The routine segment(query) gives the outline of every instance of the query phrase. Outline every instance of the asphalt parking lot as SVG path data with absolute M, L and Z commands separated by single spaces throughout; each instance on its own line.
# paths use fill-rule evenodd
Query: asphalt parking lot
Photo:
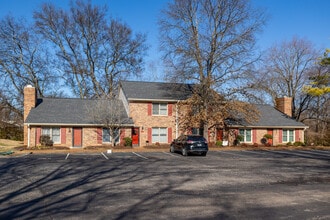
M 163 219 L 330 219 L 330 151 L 210 151 L 206 157 L 194 156 L 184 157 L 179 154 L 172 154 L 168 152 L 121 153 L 67 154 L 30 154 L 15 156 L 0 156 L 0 219 Z

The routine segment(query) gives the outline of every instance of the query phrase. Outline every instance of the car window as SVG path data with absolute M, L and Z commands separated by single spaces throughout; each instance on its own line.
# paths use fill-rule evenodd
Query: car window
M 206 141 L 204 137 L 200 136 L 189 136 L 188 139 L 192 141 Z

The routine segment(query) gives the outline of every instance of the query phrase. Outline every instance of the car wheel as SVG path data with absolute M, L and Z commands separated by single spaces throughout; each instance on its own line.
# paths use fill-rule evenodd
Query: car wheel
M 202 154 L 201 152 L 201 156 L 206 156 L 207 152 L 203 152 Z
M 175 153 L 174 146 L 171 145 L 170 147 L 170 151 L 171 153 Z
M 187 156 L 188 154 L 187 150 L 184 148 L 182 150 L 182 154 L 183 156 Z

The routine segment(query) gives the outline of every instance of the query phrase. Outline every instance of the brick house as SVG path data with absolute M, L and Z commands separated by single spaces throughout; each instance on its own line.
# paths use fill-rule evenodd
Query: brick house
M 120 124 L 120 134 L 117 143 L 122 144 L 124 137 L 131 137 L 133 142 L 133 146 L 143 146 L 156 143 L 163 144 L 168 144 L 182 133 L 188 132 L 180 129 L 179 116 L 177 105 L 180 101 L 187 99 L 192 93 L 193 85 L 188 84 L 174 83 L 145 82 L 129 81 L 121 81 L 119 88 L 119 99 L 122 103 L 119 110 L 122 114 L 125 123 Z M 54 146 L 82 147 L 106 145 L 111 143 L 107 132 L 103 125 L 92 120 L 88 116 L 86 106 L 92 109 L 95 104 L 95 100 L 87 99 L 63 99 L 49 98 L 37 99 L 35 87 L 27 86 L 24 90 L 24 144 L 29 147 L 39 145 L 39 141 L 40 135 L 45 134 L 50 135 L 54 142 Z M 263 135 L 267 133 L 273 136 L 271 144 L 276 145 L 289 142 L 304 141 L 304 131 L 307 127 L 303 124 L 294 120 L 290 117 L 291 107 L 291 99 L 286 97 L 277 100 L 277 109 L 269 105 L 255 105 L 260 113 L 260 117 L 259 121 L 253 124 L 235 123 L 229 121 L 224 128 L 214 128 L 209 133 L 209 139 L 211 143 L 217 140 L 229 141 L 230 145 L 239 133 L 244 138 L 243 142 L 249 144 L 260 143 Z
M 40 145 L 40 135 L 49 135 L 53 141 L 55 146 L 80 147 L 110 145 L 111 143 L 109 129 L 104 127 L 102 124 L 94 120 L 91 113 L 94 107 L 98 104 L 96 99 L 83 99 L 61 98 L 46 98 L 38 99 L 36 96 L 36 89 L 31 86 L 25 86 L 24 91 L 24 145 L 31 147 Z M 121 113 L 122 123 L 120 124 L 121 128 L 117 143 L 120 143 L 124 137 L 131 136 L 131 131 L 134 124 L 131 118 L 128 117 L 121 101 L 121 104 L 118 109 Z
M 242 122 L 238 123 L 234 121 L 227 121 L 225 131 L 222 132 L 222 136 L 227 136 L 229 143 L 233 143 L 236 135 L 240 135 L 244 138 L 242 142 L 247 144 L 262 143 L 262 138 L 263 140 L 265 134 L 271 135 L 272 139 L 267 140 L 269 144 L 274 146 L 284 144 L 298 142 L 304 142 L 304 131 L 309 127 L 302 123 L 295 120 L 291 118 L 291 108 L 292 98 L 286 97 L 276 99 L 276 109 L 272 106 L 268 105 L 255 105 L 259 113 L 259 120 L 251 124 L 246 123 Z M 228 135 L 229 133 L 235 135 Z
M 127 81 L 122 81 L 119 90 L 119 97 L 123 102 L 126 110 L 134 122 L 134 133 L 132 136 L 134 146 L 141 146 L 153 143 L 169 143 L 181 133 L 178 121 L 178 114 L 177 103 L 190 97 L 193 91 L 193 86 L 189 84 L 173 83 L 140 82 Z

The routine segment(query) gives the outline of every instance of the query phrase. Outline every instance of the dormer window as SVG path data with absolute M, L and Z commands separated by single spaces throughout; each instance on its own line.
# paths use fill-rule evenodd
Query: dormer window
M 167 111 L 167 103 L 153 103 L 152 106 L 152 114 L 155 115 L 162 115 L 167 116 L 168 112 Z

